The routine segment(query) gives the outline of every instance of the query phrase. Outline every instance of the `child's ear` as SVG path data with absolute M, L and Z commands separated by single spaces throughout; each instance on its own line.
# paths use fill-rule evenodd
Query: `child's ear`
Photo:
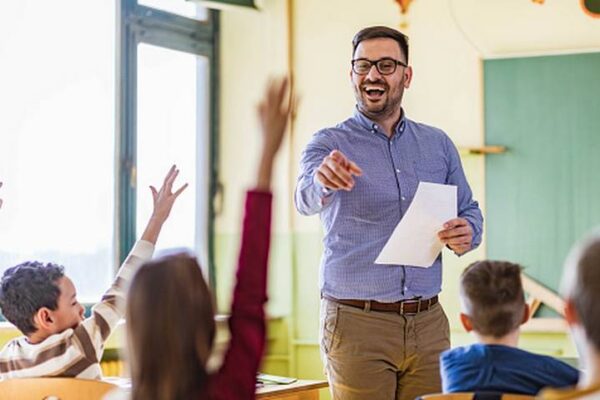
M 569 326 L 578 325 L 579 323 L 579 317 L 575 308 L 575 306 L 572 300 L 568 298 L 565 302 L 564 307 L 564 317 Z
M 36 329 L 48 330 L 53 323 L 54 323 L 54 319 L 51 310 L 46 307 L 41 307 L 34 316 L 34 325 L 38 328 Z
M 460 319 L 461 323 L 466 331 L 467 332 L 471 332 L 473 329 L 472 323 L 469 316 L 463 313 L 460 313 Z
M 522 324 L 526 323 L 528 320 L 530 316 L 530 309 L 528 304 L 525 304 L 524 306 L 523 317 L 521 323 Z

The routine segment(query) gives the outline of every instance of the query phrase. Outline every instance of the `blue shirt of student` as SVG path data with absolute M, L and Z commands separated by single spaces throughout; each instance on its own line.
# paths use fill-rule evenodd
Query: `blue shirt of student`
M 440 357 L 440 364 L 443 392 L 463 392 L 486 391 L 535 395 L 544 387 L 561 387 L 572 386 L 577 383 L 579 376 L 578 370 L 561 361 L 551 357 L 531 353 L 517 348 L 501 345 L 493 345 L 475 344 L 468 346 L 455 348 L 445 351 Z

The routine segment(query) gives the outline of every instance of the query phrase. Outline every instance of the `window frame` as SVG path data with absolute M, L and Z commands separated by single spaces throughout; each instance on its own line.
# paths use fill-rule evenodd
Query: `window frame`
M 137 54 L 138 44 L 143 43 L 206 57 L 209 65 L 209 163 L 210 167 L 209 176 L 207 236 L 208 279 L 211 287 L 216 288 L 216 279 L 214 257 L 214 224 L 216 213 L 214 201 L 218 193 L 219 102 L 219 10 L 209 10 L 207 20 L 201 21 L 154 8 L 138 4 L 136 0 L 117 0 L 116 37 L 116 92 L 115 185 L 115 236 L 114 251 L 117 268 L 124 260 L 136 241 L 136 202 L 137 190 L 136 186 L 137 148 L 137 73 L 138 59 Z

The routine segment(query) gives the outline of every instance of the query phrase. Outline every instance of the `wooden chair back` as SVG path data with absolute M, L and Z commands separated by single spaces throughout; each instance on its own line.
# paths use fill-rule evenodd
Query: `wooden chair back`
M 463 392 L 459 393 L 442 393 L 425 395 L 420 397 L 421 400 L 531 400 L 535 399 L 535 396 L 503 393 L 483 392 Z
M 60 378 L 33 378 L 11 379 L 0 381 L 0 400 L 72 400 L 100 400 L 109 392 L 117 388 L 117 386 L 103 381 L 72 378 Z

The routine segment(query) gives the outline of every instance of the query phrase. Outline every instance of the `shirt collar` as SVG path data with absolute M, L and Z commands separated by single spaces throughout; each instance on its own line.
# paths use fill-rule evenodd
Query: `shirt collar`
M 381 132 L 383 135 L 383 132 L 379 125 L 359 111 L 357 106 L 355 106 L 354 114 L 354 118 L 357 123 L 361 126 L 370 132 L 373 133 Z M 396 125 L 394 134 L 391 139 L 393 139 L 400 136 L 404 131 L 406 127 L 407 118 L 403 109 L 401 109 L 401 118 L 398 124 Z

